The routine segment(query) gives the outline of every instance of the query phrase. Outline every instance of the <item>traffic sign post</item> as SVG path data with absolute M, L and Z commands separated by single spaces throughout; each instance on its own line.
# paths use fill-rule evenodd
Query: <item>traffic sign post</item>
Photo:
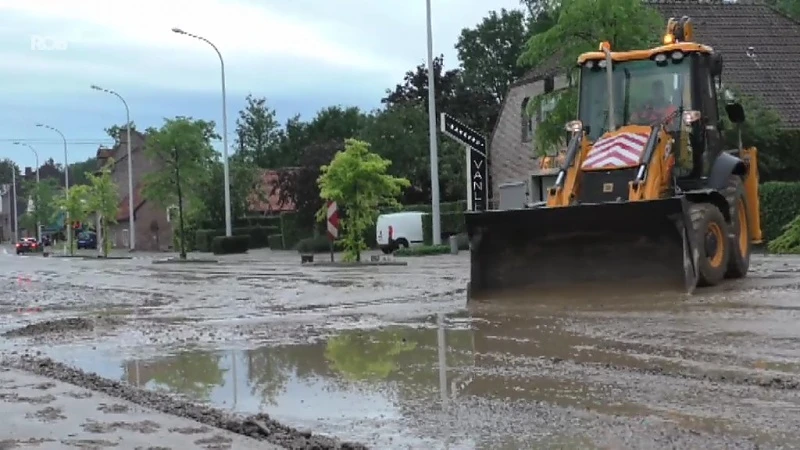
M 334 241 L 338 238 L 339 232 L 339 214 L 336 202 L 330 200 L 327 204 L 327 218 L 326 222 L 327 228 L 327 234 L 330 245 L 331 262 L 334 262 Z
M 445 113 L 441 113 L 441 131 L 448 136 L 466 147 L 467 181 L 467 200 L 468 210 L 475 211 L 489 209 L 488 198 L 488 155 L 486 138 L 478 132 Z

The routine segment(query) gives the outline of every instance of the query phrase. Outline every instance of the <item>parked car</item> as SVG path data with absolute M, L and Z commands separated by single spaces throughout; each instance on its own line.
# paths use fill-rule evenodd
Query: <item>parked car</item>
M 426 213 L 420 212 L 400 212 L 396 213 L 383 214 L 378 217 L 376 224 L 376 240 L 379 247 L 385 254 L 389 254 L 400 248 L 406 248 L 423 244 L 423 218 Z
M 92 232 L 82 232 L 78 234 L 77 245 L 77 249 L 97 249 L 97 243 L 96 234 Z
M 19 255 L 23 253 L 29 253 L 41 251 L 41 247 L 35 238 L 26 237 L 19 240 L 16 245 L 16 254 Z

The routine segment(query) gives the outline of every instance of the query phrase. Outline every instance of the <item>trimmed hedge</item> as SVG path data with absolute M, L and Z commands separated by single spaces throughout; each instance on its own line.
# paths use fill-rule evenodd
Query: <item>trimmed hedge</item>
M 250 237 L 246 235 L 235 235 L 230 237 L 224 236 L 218 236 L 213 238 L 211 244 L 212 252 L 217 255 L 224 254 L 237 254 L 246 253 L 248 250 L 250 242 Z
M 232 233 L 235 236 L 249 236 L 250 249 L 264 248 L 269 246 L 268 236 L 279 233 L 280 229 L 276 227 L 255 226 L 249 227 L 233 228 Z M 214 237 L 225 237 L 225 229 L 202 229 L 195 232 L 195 247 L 197 251 L 204 252 L 212 251 L 211 245 Z
M 282 213 L 280 216 L 280 233 L 283 237 L 283 249 L 293 249 L 303 237 L 307 237 L 313 234 L 312 226 L 303 227 L 299 224 L 297 213 Z
M 321 253 L 330 252 L 330 242 L 326 236 L 318 236 L 302 239 L 298 242 L 295 248 L 300 253 Z M 334 251 L 342 251 L 343 245 L 341 241 L 334 241 Z
M 411 247 L 407 249 L 403 248 L 396 251 L 393 255 L 401 257 L 426 256 L 448 254 L 450 253 L 450 249 L 449 245 L 440 245 L 436 246 L 430 245 Z
M 461 234 L 465 232 L 464 212 L 449 212 L 440 214 L 440 219 L 441 231 L 443 235 L 447 236 L 455 234 Z M 431 245 L 433 241 L 432 224 L 432 215 L 427 214 L 423 216 L 423 240 L 426 245 Z
M 769 241 L 777 238 L 782 235 L 786 226 L 796 217 L 800 214 L 800 182 L 768 182 L 759 186 L 761 217 L 761 224 L 764 240 Z
M 283 243 L 283 235 L 279 234 L 273 234 L 268 237 L 269 247 L 272 250 L 284 250 Z

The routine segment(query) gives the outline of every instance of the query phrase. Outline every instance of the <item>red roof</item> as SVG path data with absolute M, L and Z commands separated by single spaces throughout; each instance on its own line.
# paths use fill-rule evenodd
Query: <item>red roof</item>
M 118 212 L 116 220 L 118 221 L 123 221 L 128 219 L 130 215 L 129 212 L 129 196 L 126 195 L 120 202 L 118 206 Z M 142 195 L 142 186 L 137 186 L 134 191 L 134 214 L 142 206 L 145 201 Z
M 282 206 L 280 200 L 280 189 L 275 188 L 279 179 L 279 171 L 275 170 L 266 169 L 261 171 L 261 181 L 256 191 L 250 195 L 249 202 L 249 208 L 251 212 L 267 213 L 272 212 L 290 212 L 295 210 L 295 206 L 292 201 L 288 201 Z M 259 198 L 263 196 L 266 200 Z

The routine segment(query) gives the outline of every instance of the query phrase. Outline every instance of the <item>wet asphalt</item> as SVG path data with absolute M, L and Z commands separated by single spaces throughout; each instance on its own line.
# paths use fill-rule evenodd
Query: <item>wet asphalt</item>
M 332 448 L 348 440 L 374 448 L 514 449 L 519 448 L 800 448 L 800 326 L 800 257 L 753 256 L 750 277 L 687 296 L 576 291 L 559 298 L 521 294 L 466 305 L 467 254 L 411 258 L 407 267 L 330 268 L 301 266 L 297 253 L 256 251 L 247 255 L 221 258 L 220 264 L 156 265 L 150 260 L 160 255 L 140 255 L 139 259 L 104 261 L 0 254 L 0 348 L 10 364 L 168 412 L 189 417 L 238 432 L 250 430 L 256 438 L 268 440 L 267 434 L 217 414 L 239 414 L 266 427 L 282 427 L 284 446 Z M 216 409 L 197 414 L 189 403 L 207 405 Z M 81 372 L 96 372 L 102 379 Z

